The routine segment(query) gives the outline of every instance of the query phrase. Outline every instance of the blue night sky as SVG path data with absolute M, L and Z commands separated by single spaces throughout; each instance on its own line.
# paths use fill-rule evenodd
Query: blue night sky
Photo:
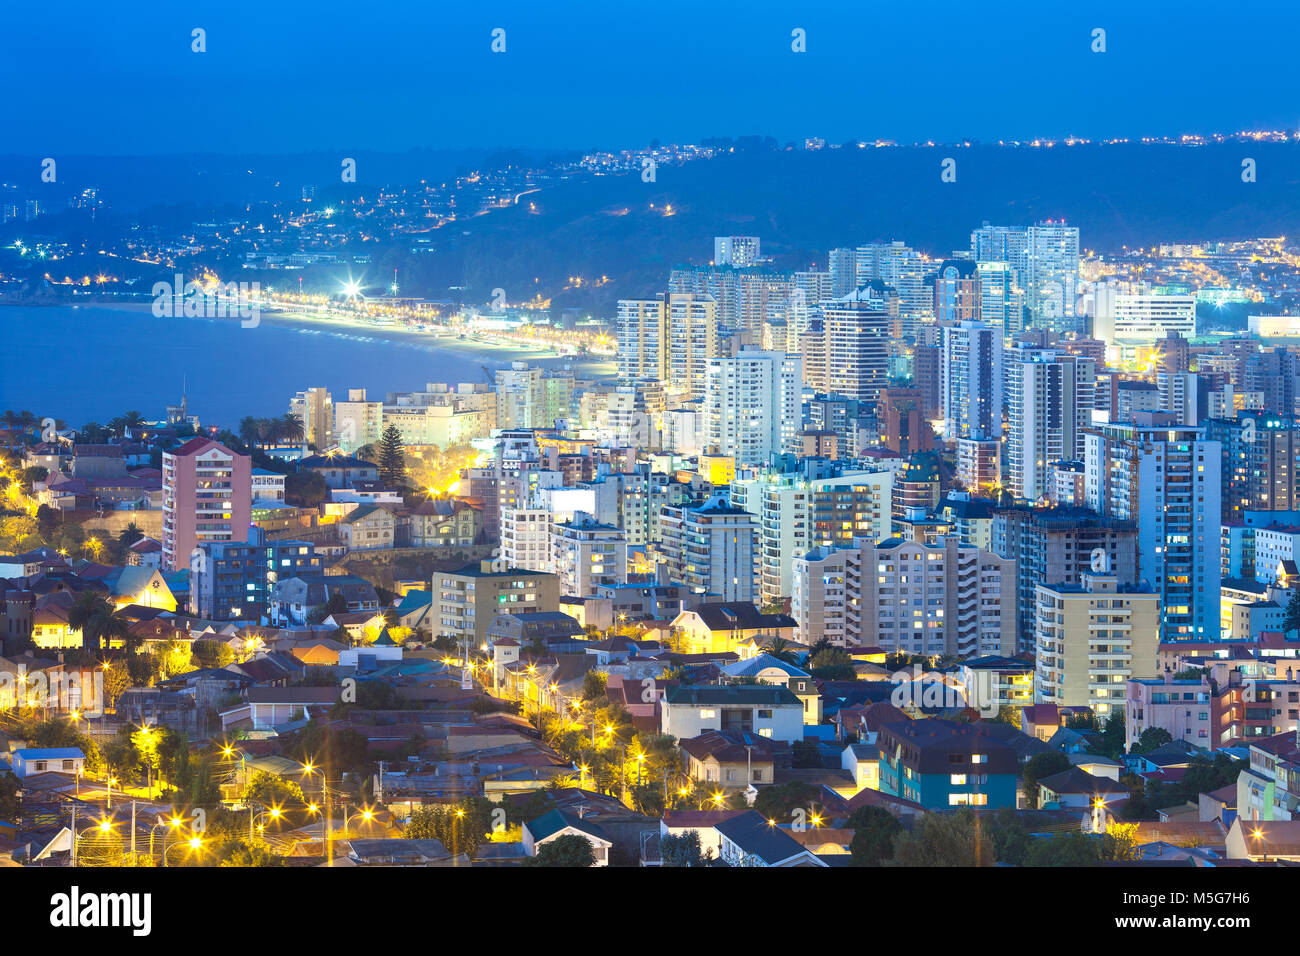
M 880 137 L 905 141 L 1199 133 L 1250 128 L 1295 128 L 1300 122 L 1300 74 L 1294 64 L 1300 9 L 1294 2 L 906 3 L 731 0 L 456 2 L 449 0 L 197 0 L 72 0 L 63 4 L 9 1 L 0 12 L 0 89 L 4 89 L 0 153 L 136 154 L 186 152 L 240 153 L 502 146 L 571 148 L 643 146 L 651 140 L 690 142 L 709 136 L 771 135 L 783 143 L 818 134 L 833 142 Z M 1092 28 L 1106 28 L 1108 52 L 1094 55 L 1089 48 Z M 190 30 L 207 29 L 208 53 L 190 53 Z M 507 53 L 489 52 L 492 28 L 507 29 Z M 808 53 L 790 53 L 790 32 L 806 29 Z

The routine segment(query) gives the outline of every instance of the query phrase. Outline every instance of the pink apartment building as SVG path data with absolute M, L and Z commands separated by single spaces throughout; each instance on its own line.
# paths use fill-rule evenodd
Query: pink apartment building
M 164 568 L 173 571 L 191 568 L 191 551 L 204 543 L 247 540 L 251 517 L 252 483 L 251 457 L 238 454 L 212 439 L 197 437 L 162 457 L 164 508 L 162 546 Z

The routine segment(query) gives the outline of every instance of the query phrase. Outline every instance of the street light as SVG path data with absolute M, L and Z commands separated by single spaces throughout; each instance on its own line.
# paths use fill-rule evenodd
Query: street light
M 71 844 L 70 852 L 71 866 L 76 867 L 78 863 L 77 843 L 86 833 L 98 833 L 104 835 L 112 834 L 115 821 L 110 817 L 101 818 L 97 823 L 80 831 L 76 830 L 75 806 L 70 828 Z
M 331 849 L 332 837 L 332 814 L 330 806 L 328 787 L 324 769 L 315 767 L 310 760 L 303 765 L 303 774 L 310 778 L 313 773 L 319 772 L 322 779 L 322 800 L 324 805 L 323 824 L 323 832 L 328 864 L 332 865 L 332 853 Z M 310 809 L 313 813 L 317 812 L 313 803 Z
M 282 814 L 281 808 L 272 806 L 257 813 L 252 813 L 252 806 L 250 803 L 249 834 L 249 842 L 252 843 L 254 827 L 256 820 L 269 815 L 274 820 L 279 820 Z M 258 824 L 257 828 L 260 833 L 264 828 L 264 824 Z
M 203 846 L 203 842 L 201 838 L 195 835 L 187 840 L 178 841 L 173 843 L 164 849 L 162 857 L 162 863 L 163 867 L 167 866 L 168 852 L 178 846 L 187 847 L 192 853 L 196 853 L 202 850 Z
M 349 816 L 345 814 L 345 826 L 344 839 L 348 839 L 350 835 L 350 822 L 357 817 L 361 817 L 365 822 L 369 823 L 374 818 L 374 811 L 368 808 L 364 808 L 359 811 Z
M 178 816 L 174 816 L 170 819 L 157 822 L 151 827 L 149 837 L 149 851 L 150 859 L 153 860 L 154 850 L 154 833 L 160 828 L 170 827 L 174 830 L 179 828 L 184 822 L 182 818 Z M 165 855 L 167 847 L 166 838 L 164 834 L 163 843 L 163 851 Z

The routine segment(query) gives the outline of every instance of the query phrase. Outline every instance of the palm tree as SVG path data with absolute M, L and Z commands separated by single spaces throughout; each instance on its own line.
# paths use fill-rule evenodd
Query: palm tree
M 789 641 L 783 638 L 774 636 L 762 649 L 765 653 L 792 666 L 795 662 L 795 653 Z
M 290 413 L 277 420 L 275 426 L 279 438 L 292 442 L 301 441 L 304 434 L 304 423 L 302 418 L 296 414 Z
M 85 591 L 69 609 L 68 618 L 69 627 L 81 630 L 83 651 L 97 652 L 104 643 L 119 640 L 130 645 L 132 636 L 129 623 L 116 615 L 116 608 L 101 592 Z
M 238 433 L 242 441 L 248 446 L 254 445 L 262 436 L 263 420 L 257 418 L 252 416 L 247 416 L 242 419 L 239 425 Z

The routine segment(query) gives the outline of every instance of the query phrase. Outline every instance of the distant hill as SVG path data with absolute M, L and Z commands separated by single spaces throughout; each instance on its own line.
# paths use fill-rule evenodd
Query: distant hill
M 1138 244 L 1300 234 L 1300 147 L 1289 143 L 1190 147 L 1120 145 L 1039 149 L 990 146 L 740 153 L 676 168 L 660 168 L 655 184 L 627 176 L 558 184 L 534 195 L 535 214 L 523 205 L 474 220 L 446 246 L 450 268 L 472 292 L 531 284 L 534 277 L 553 290 L 570 275 L 613 277 L 604 288 L 558 294 L 553 304 L 606 308 L 618 297 L 648 294 L 662 288 L 672 264 L 709 260 L 714 235 L 734 233 L 760 235 L 764 250 L 782 268 L 825 267 L 827 248 L 896 238 L 937 256 L 968 246 L 970 231 L 985 221 L 1022 226 L 1046 218 L 1062 218 L 1080 227 L 1082 246 L 1104 252 Z M 957 159 L 957 182 L 940 182 L 940 162 L 946 155 Z M 1241 182 L 1241 161 L 1248 156 L 1257 161 L 1257 183 Z
M 937 256 L 968 246 L 970 231 L 984 221 L 1015 226 L 1058 217 L 1080 227 L 1083 247 L 1108 253 L 1126 245 L 1300 234 L 1300 144 L 1231 144 L 1195 147 L 1129 145 L 1040 148 L 990 146 L 796 150 L 752 148 L 676 167 L 661 165 L 652 184 L 636 175 L 582 176 L 548 185 L 516 205 L 450 224 L 431 233 L 431 251 L 413 254 L 407 241 L 374 244 L 365 280 L 386 285 L 397 268 L 404 293 L 486 304 L 500 287 L 510 301 L 550 297 L 553 306 L 609 316 L 617 299 L 662 291 L 674 263 L 708 262 L 714 235 L 734 233 L 760 235 L 764 250 L 782 268 L 824 267 L 828 248 L 896 238 Z M 60 164 L 62 181 L 103 182 L 118 217 L 126 206 L 190 197 L 198 203 L 155 212 L 185 222 L 205 204 L 294 197 L 303 182 L 327 183 L 337 172 L 337 157 L 313 154 L 294 157 L 208 158 L 81 160 Z M 492 162 L 492 150 L 359 156 L 362 184 L 414 182 Z M 320 266 L 303 272 L 304 288 L 337 289 L 341 269 Z M 957 182 L 942 183 L 939 164 L 948 155 L 957 160 Z M 1241 162 L 1247 156 L 1257 163 L 1257 183 L 1241 182 Z M 283 273 L 261 273 L 264 282 L 283 281 Z M 16 160 L 0 156 L 0 177 Z M 108 231 L 122 226 L 108 219 L 99 227 Z M 215 263 L 227 272 L 238 263 Z

